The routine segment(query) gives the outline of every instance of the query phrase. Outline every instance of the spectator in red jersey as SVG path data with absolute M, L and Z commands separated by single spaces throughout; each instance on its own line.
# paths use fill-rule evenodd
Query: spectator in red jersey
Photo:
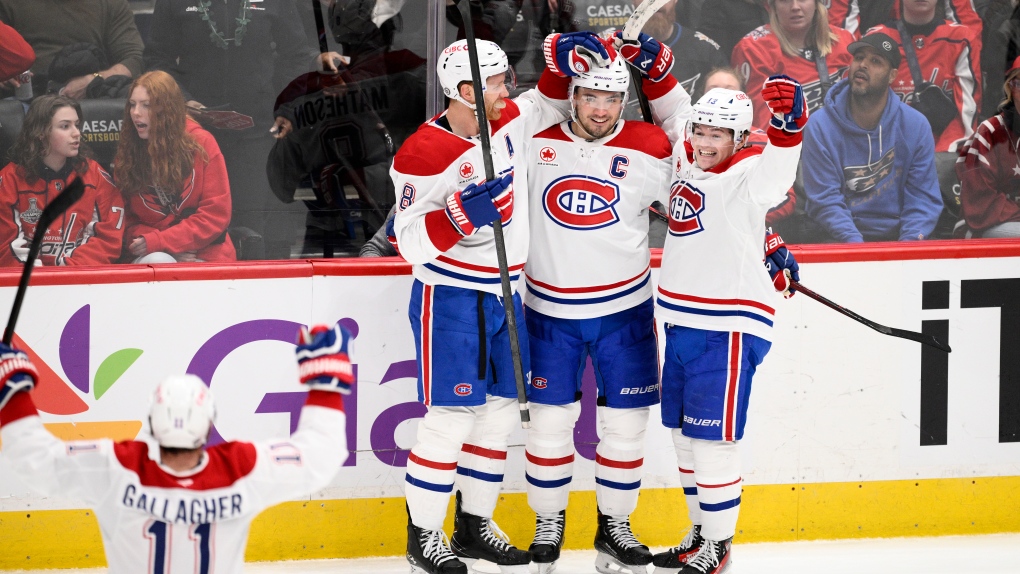
M 35 61 L 35 53 L 33 49 L 17 31 L 0 21 L 0 83 L 6 82 L 28 70 Z M 21 81 L 15 80 L 16 84 L 12 84 L 16 89 Z
M 128 200 L 127 228 L 124 238 L 128 260 L 137 263 L 161 263 L 236 260 L 236 251 L 226 231 L 231 217 L 231 196 L 224 159 L 214 138 L 187 115 L 184 97 L 173 77 L 161 70 L 144 74 L 133 82 L 126 106 L 120 142 L 115 160 L 117 181 Z
M 978 128 L 976 134 L 961 151 L 956 167 L 961 183 L 960 197 L 963 217 L 972 236 L 987 238 L 1011 238 L 1020 237 L 1020 156 L 1017 152 L 1020 139 L 1020 58 L 1017 58 L 1007 73 L 1003 87 L 1005 98 L 999 107 L 999 113 L 984 121 Z
M 755 128 L 765 130 L 772 115 L 759 95 L 764 81 L 772 75 L 784 74 L 793 78 L 802 84 L 809 111 L 813 111 L 823 105 L 824 97 L 829 87 L 843 77 L 852 58 L 845 48 L 855 39 L 847 30 L 829 25 L 827 9 L 822 0 L 768 0 L 770 23 L 757 28 L 743 38 L 734 49 L 731 60 L 733 66 L 743 75 L 748 95 L 754 104 Z
M 36 265 L 59 266 L 102 265 L 116 262 L 120 256 L 124 221 L 124 202 L 112 179 L 81 147 L 81 109 L 77 102 L 63 96 L 47 95 L 35 99 L 29 108 L 16 142 L 10 151 L 12 162 L 0 171 L 0 266 L 23 265 L 42 209 L 73 180 L 81 179 L 85 185 L 85 194 L 46 230 Z
M 920 78 L 924 85 L 932 84 L 940 88 L 955 104 L 959 115 L 948 123 L 945 128 L 932 134 L 936 137 L 936 152 L 953 151 L 968 138 L 972 136 L 977 123 L 978 107 L 981 101 L 980 50 L 980 25 L 975 28 L 947 21 L 937 9 L 943 0 L 911 0 L 903 4 L 902 19 L 886 25 L 879 25 L 868 32 L 884 32 L 901 45 L 903 60 L 892 88 L 902 100 L 914 107 L 918 107 L 916 93 L 924 88 L 916 84 L 910 65 L 910 57 L 903 45 L 903 30 L 916 56 Z

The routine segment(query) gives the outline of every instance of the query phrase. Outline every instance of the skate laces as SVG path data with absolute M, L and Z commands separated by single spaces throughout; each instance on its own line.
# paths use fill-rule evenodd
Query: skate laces
M 536 531 L 533 544 L 541 545 L 542 544 L 556 546 L 559 544 L 564 524 L 564 516 L 558 513 L 553 516 L 537 516 Z
M 423 555 L 426 559 L 437 565 L 439 565 L 456 558 L 449 547 L 449 540 L 443 530 L 423 530 L 419 539 Z
M 693 525 L 688 531 L 678 546 L 671 549 L 671 553 L 679 554 L 688 551 L 696 546 L 696 543 L 700 537 L 700 525 Z
M 496 524 L 493 519 L 485 519 L 483 523 L 480 534 L 483 540 L 496 548 L 501 552 L 505 552 L 513 547 L 509 542 L 509 536 L 504 533 Z
M 719 564 L 719 543 L 715 541 L 705 539 L 698 553 L 693 559 L 689 561 L 687 565 L 693 567 L 697 568 L 703 572 L 707 572 Z
M 628 547 L 641 546 L 641 543 L 637 540 L 633 534 L 629 523 L 629 519 L 616 519 L 612 517 L 608 517 L 607 525 L 607 529 L 609 533 L 617 543 L 624 547 Z

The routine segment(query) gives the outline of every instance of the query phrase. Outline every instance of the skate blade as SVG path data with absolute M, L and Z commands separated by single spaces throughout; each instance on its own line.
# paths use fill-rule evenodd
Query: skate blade
M 530 574 L 529 568 L 528 564 L 514 565 L 497 565 L 487 561 L 472 558 L 458 557 L 467 567 L 470 574 Z
M 646 565 L 628 565 L 622 563 L 610 555 L 599 551 L 596 558 L 595 567 L 596 571 L 600 574 L 647 574 L 648 570 Z
M 673 568 L 657 567 L 653 567 L 653 571 L 652 574 L 676 574 L 683 568 Z
M 537 574 L 552 574 L 556 569 L 557 562 L 555 561 L 548 563 L 534 563 L 537 567 Z

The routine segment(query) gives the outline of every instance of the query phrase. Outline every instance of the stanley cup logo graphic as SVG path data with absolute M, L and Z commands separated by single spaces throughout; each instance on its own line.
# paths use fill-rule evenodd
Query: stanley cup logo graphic
M 38 200 L 37 198 L 29 198 L 29 207 L 19 216 L 22 222 L 33 225 L 37 223 L 43 211 L 37 206 Z

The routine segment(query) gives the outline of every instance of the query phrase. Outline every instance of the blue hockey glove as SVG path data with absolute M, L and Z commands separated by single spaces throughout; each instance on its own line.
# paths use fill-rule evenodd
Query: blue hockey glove
M 643 77 L 647 77 L 654 82 L 659 82 L 668 75 L 674 63 L 674 58 L 670 48 L 644 33 L 640 33 L 636 42 L 623 40 L 622 31 L 617 31 L 614 35 L 617 39 L 620 54 L 632 65 L 639 70 Z
M 39 377 L 37 370 L 26 354 L 5 344 L 0 343 L 0 411 L 16 393 L 23 391 L 27 392 L 33 389 Z
M 606 47 L 597 36 L 590 32 L 584 31 L 548 35 L 543 42 L 543 51 L 547 67 L 555 74 L 562 77 L 573 76 L 590 71 L 595 66 L 607 66 L 611 61 L 611 56 Z
M 311 330 L 301 327 L 296 353 L 299 369 L 299 380 L 311 389 L 338 392 L 349 395 L 354 379 L 353 367 L 348 357 L 348 344 L 351 337 L 349 332 L 337 323 L 332 328 L 322 325 L 313 326 Z
M 769 78 L 764 82 L 761 94 L 773 115 L 770 121 L 771 126 L 789 133 L 796 133 L 802 130 L 808 119 L 808 111 L 802 87 L 798 82 L 785 75 L 776 75 Z
M 783 239 L 769 228 L 766 233 L 765 244 L 765 265 L 772 279 L 776 291 L 782 293 L 786 299 L 792 297 L 796 291 L 792 285 L 792 281 L 799 281 L 799 266 L 792 254 L 786 247 Z
M 476 232 L 478 228 L 491 224 L 502 217 L 504 210 L 508 212 L 507 216 L 512 213 L 512 196 L 509 192 L 513 177 L 511 173 L 504 177 L 476 184 L 471 184 L 463 190 L 455 193 L 448 198 L 446 212 L 451 222 L 461 235 L 469 236 Z

